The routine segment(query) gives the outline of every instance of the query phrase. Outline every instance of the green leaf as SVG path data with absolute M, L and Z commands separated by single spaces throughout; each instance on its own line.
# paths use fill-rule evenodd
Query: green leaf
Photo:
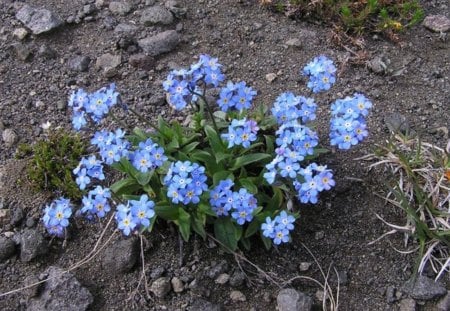
M 151 171 L 145 172 L 137 172 L 135 175 L 135 177 L 138 183 L 143 186 L 147 185 L 150 181 L 151 177 L 152 177 L 154 172 L 152 169 Z
M 213 185 L 216 186 L 218 185 L 221 180 L 229 179 L 234 180 L 233 175 L 231 172 L 227 171 L 221 171 L 214 173 L 213 178 Z
M 265 139 L 266 151 L 267 154 L 273 154 L 274 152 L 274 140 L 273 136 L 268 135 L 264 135 Z
M 199 203 L 197 209 L 198 207 L 198 212 L 200 212 L 206 215 L 212 216 L 216 217 L 217 216 L 215 212 L 212 210 L 210 205 L 202 203 Z
M 198 213 L 192 218 L 191 226 L 192 224 L 192 229 L 204 239 L 206 239 L 206 235 L 205 226 L 206 218 L 204 214 Z
M 248 238 L 257 233 L 260 228 L 261 225 L 255 218 L 248 226 L 246 230 L 245 231 L 244 238 Z
M 263 162 L 259 164 L 263 164 L 266 159 L 272 158 L 272 155 L 264 153 L 253 153 L 255 154 L 250 154 L 239 157 L 234 161 L 234 165 L 229 169 L 233 171 L 249 164 L 257 162 Z
M 130 177 L 127 177 L 127 178 L 119 180 L 110 186 L 110 190 L 117 195 L 120 196 L 123 194 L 128 193 L 126 194 L 132 193 L 140 189 L 141 187 L 134 178 Z
M 221 152 L 219 152 L 215 154 L 216 162 L 219 163 L 224 160 L 231 158 L 233 156 L 230 154 L 225 153 Z
M 226 150 L 224 145 L 221 139 L 216 131 L 209 125 L 205 125 L 204 130 L 214 154 L 216 154 L 220 152 L 225 152 Z
M 216 111 L 212 114 L 217 118 L 222 120 L 226 120 L 227 116 L 227 114 L 225 112 L 221 111 Z
M 263 236 L 261 232 L 261 238 L 266 249 L 269 250 L 272 246 L 272 240 L 268 238 Z
M 272 187 L 274 194 L 270 200 L 267 204 L 267 210 L 272 212 L 279 209 L 283 201 L 283 194 L 279 187 Z
M 155 214 L 162 218 L 166 220 L 170 220 L 174 221 L 178 219 L 179 217 L 179 209 L 176 207 L 170 205 L 166 205 L 160 204 L 162 205 L 157 204 L 154 208 Z
M 249 177 L 247 178 L 241 178 L 238 180 L 238 184 L 247 189 L 250 193 L 254 194 L 258 193 L 258 188 L 253 181 L 253 178 Z
M 249 251 L 251 248 L 251 244 L 249 239 L 245 238 L 244 238 L 239 241 L 246 250 Z
M 181 150 L 182 152 L 187 154 L 188 153 L 192 152 L 200 143 L 201 142 L 194 142 L 190 143 L 184 146 Z
M 236 239 L 237 231 L 235 226 L 230 218 L 220 218 L 215 221 L 214 226 L 214 230 L 215 236 L 223 245 L 226 251 L 230 252 L 231 251 L 235 251 L 237 248 L 238 240 Z
M 174 221 L 178 224 L 180 231 L 180 232 L 185 242 L 186 240 L 186 243 L 189 239 L 191 231 L 191 216 L 181 207 L 178 208 L 179 214 L 178 220 Z

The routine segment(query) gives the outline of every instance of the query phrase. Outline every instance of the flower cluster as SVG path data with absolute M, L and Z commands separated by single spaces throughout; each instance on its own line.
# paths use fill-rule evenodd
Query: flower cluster
M 324 190 L 329 190 L 335 185 L 335 181 L 333 179 L 333 175 L 330 169 L 327 169 L 327 166 L 322 166 L 315 163 L 311 163 L 305 168 L 300 170 L 299 173 L 302 176 L 303 182 L 296 180 L 293 183 L 298 195 L 300 202 L 305 203 L 312 203 L 314 204 L 318 202 L 318 193 Z
M 317 106 L 312 98 L 308 98 L 301 96 L 296 96 L 291 92 L 285 92 L 278 96 L 271 110 L 272 114 L 277 120 L 278 124 L 284 124 L 290 121 L 301 119 L 302 123 L 305 124 L 308 122 L 316 119 L 316 113 Z
M 127 157 L 129 153 L 130 146 L 130 142 L 125 139 L 125 133 L 122 129 L 118 129 L 113 132 L 109 132 L 104 130 L 96 132 L 91 140 L 91 144 L 97 146 L 99 149 L 99 153 L 101 157 L 103 162 L 109 165 L 119 161 L 123 157 Z
M 232 147 L 237 145 L 241 145 L 245 148 L 249 148 L 252 142 L 258 139 L 256 135 L 259 129 L 255 120 L 248 120 L 245 118 L 240 120 L 234 119 L 232 121 L 228 128 L 228 132 L 220 135 L 222 138 L 228 142 L 228 148 L 232 148 Z
M 253 212 L 257 207 L 257 201 L 253 194 L 249 193 L 245 188 L 238 189 L 240 191 L 234 192 L 230 189 L 235 185 L 230 179 L 226 179 L 219 182 L 217 186 L 210 191 L 210 203 L 213 210 L 217 216 L 229 216 L 231 212 L 231 216 L 239 225 L 243 225 L 246 222 L 251 222 L 253 219 Z
M 82 215 L 84 213 L 87 219 L 93 219 L 94 214 L 99 218 L 103 218 L 111 209 L 109 201 L 111 198 L 111 192 L 109 188 L 104 188 L 100 186 L 95 186 L 97 187 L 90 191 L 87 196 L 83 196 L 82 201 L 82 207 L 80 211 Z
M 67 228 L 69 224 L 69 219 L 72 214 L 71 204 L 69 199 L 61 198 L 54 200 L 51 204 L 46 206 L 42 220 L 49 234 L 60 237 L 64 237 L 65 233 L 65 228 Z
M 162 166 L 164 162 L 169 158 L 164 155 L 164 149 L 157 144 L 153 142 L 149 137 L 147 140 L 139 143 L 138 149 L 134 151 L 129 153 L 129 159 L 133 166 L 138 170 L 144 173 L 154 169 Z
M 217 87 L 225 78 L 221 71 L 221 65 L 217 62 L 218 58 L 212 58 L 207 55 L 200 55 L 199 61 L 191 66 L 189 70 L 182 69 L 180 70 L 174 70 L 170 72 L 167 78 L 163 83 L 163 87 L 166 92 L 168 92 L 168 102 L 178 110 L 184 109 L 189 103 L 196 101 L 201 91 L 198 86 L 202 84 L 206 85 L 210 85 Z
M 282 243 L 287 243 L 290 239 L 290 231 L 294 230 L 294 225 L 295 219 L 292 215 L 288 215 L 285 210 L 283 211 L 273 219 L 266 217 L 266 222 L 261 224 L 261 230 L 264 237 L 272 239 L 274 244 L 278 245 Z
M 121 230 L 124 234 L 128 236 L 131 232 L 141 230 L 149 227 L 151 220 L 155 215 L 154 209 L 155 203 L 149 199 L 147 195 L 144 194 L 140 196 L 139 200 L 129 200 L 126 205 L 120 203 L 117 207 L 117 211 L 115 215 L 119 230 Z
M 234 84 L 230 80 L 226 86 L 221 89 L 219 97 L 217 103 L 222 111 L 226 112 L 230 110 L 236 110 L 241 111 L 244 109 L 250 109 L 253 98 L 257 93 L 253 88 L 246 86 L 246 83 L 242 81 Z
M 303 68 L 302 73 L 310 78 L 309 79 L 307 86 L 315 93 L 326 90 L 329 90 L 331 86 L 335 83 L 335 78 L 336 68 L 331 60 L 324 56 L 315 57 L 315 58 Z
M 90 94 L 82 89 L 78 89 L 77 91 L 72 93 L 69 99 L 68 106 L 72 107 L 74 113 L 72 123 L 75 130 L 79 130 L 88 123 L 87 116 L 96 123 L 99 123 L 107 114 L 112 106 L 114 106 L 117 102 L 119 94 L 115 90 L 115 84 L 111 84 L 107 87 L 102 88 Z
M 355 93 L 352 97 L 348 97 L 336 100 L 331 106 L 331 110 L 332 118 L 330 128 L 331 145 L 337 145 L 339 149 L 348 149 L 352 146 L 357 144 L 363 140 L 368 134 L 365 118 L 368 114 L 369 110 L 372 106 L 372 103 L 362 94 Z
M 95 178 L 100 180 L 104 180 L 105 176 L 103 172 L 103 168 L 102 161 L 98 160 L 95 155 L 92 155 L 87 158 L 83 157 L 80 162 L 78 166 L 73 170 L 73 174 L 76 175 L 76 182 L 80 189 L 80 190 L 84 190 L 89 183 L 91 182 L 91 178 Z
M 164 185 L 168 187 L 167 193 L 167 197 L 171 199 L 172 203 L 178 204 L 180 202 L 185 205 L 192 203 L 196 204 L 200 202 L 200 195 L 209 188 L 206 183 L 207 178 L 205 174 L 205 167 L 199 165 L 199 164 L 188 161 L 176 161 L 178 162 L 172 163 L 164 179 Z

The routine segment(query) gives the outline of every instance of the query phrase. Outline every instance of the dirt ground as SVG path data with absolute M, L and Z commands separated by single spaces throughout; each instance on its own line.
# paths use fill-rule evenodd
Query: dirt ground
M 19 2 L 0 0 L 0 133 L 11 128 L 18 137 L 12 145 L 0 141 L 0 161 L 6 181 L 0 183 L 0 199 L 5 208 L 12 210 L 21 207 L 27 220 L 15 225 L 1 224 L 0 235 L 21 233 L 28 226 L 43 231 L 42 225 L 29 223 L 27 219 L 39 220 L 48 194 L 36 194 L 15 182 L 25 174 L 13 157 L 19 143 L 31 143 L 44 134 L 41 125 L 46 122 L 70 129 L 71 111 L 64 105 L 72 89 L 80 87 L 93 91 L 114 81 L 124 102 L 151 118 L 161 115 L 171 118 L 184 116 L 170 110 L 165 102 L 161 84 L 171 69 L 188 66 L 201 54 L 205 53 L 219 58 L 229 80 L 246 82 L 258 91 L 256 103 L 270 106 L 281 92 L 291 91 L 299 95 L 309 94 L 299 70 L 314 57 L 323 54 L 333 59 L 338 69 L 337 82 L 329 92 L 314 97 L 319 104 L 318 127 L 322 144 L 328 148 L 329 104 L 335 99 L 360 91 L 370 98 L 374 106 L 368 118 L 369 139 L 350 151 L 333 151 L 319 159 L 333 169 L 337 185 L 335 189 L 321 196 L 318 205 L 299 205 L 301 216 L 297 223 L 292 243 L 267 251 L 257 242 L 252 250 L 243 254 L 263 271 L 266 275 L 242 259 L 222 252 L 213 242 L 194 238 L 180 250 L 179 238 L 171 228 L 159 226 L 147 237 L 144 265 L 149 283 L 158 275 L 178 277 L 191 285 L 179 293 L 172 291 L 163 298 L 146 296 L 144 284 L 137 289 L 142 269 L 141 259 L 131 273 L 115 274 L 102 258 L 103 253 L 71 273 L 95 296 L 90 310 L 220 310 L 275 310 L 279 286 L 292 287 L 311 296 L 317 309 L 322 305 L 317 298 L 319 285 L 296 277 L 309 276 L 323 282 L 319 268 L 305 246 L 312 252 L 326 273 L 331 266 L 329 281 L 336 290 L 338 283 L 333 271 L 337 271 L 340 277 L 339 305 L 341 310 L 397 310 L 406 296 L 399 291 L 414 272 L 415 254 L 400 254 L 397 250 L 413 249 L 416 245 L 411 240 L 406 248 L 402 234 L 395 234 L 369 245 L 389 229 L 374 214 L 379 215 L 389 222 L 403 225 L 405 215 L 379 198 L 385 194 L 386 173 L 367 171 L 368 163 L 355 159 L 373 151 L 375 144 L 383 143 L 390 135 L 385 121 L 396 113 L 405 117 L 410 127 L 430 141 L 444 148 L 450 127 L 450 55 L 448 38 L 418 25 L 399 35 L 400 42 L 387 41 L 382 35 L 370 34 L 360 40 L 368 59 L 366 63 L 353 64 L 355 46 L 340 47 L 331 40 L 333 29 L 306 21 L 294 20 L 261 7 L 257 1 L 233 0 L 179 0 L 177 5 L 187 11 L 167 25 L 145 26 L 140 23 L 140 13 L 154 1 L 128 0 L 132 10 L 126 15 L 115 14 L 109 9 L 107 0 L 93 12 L 81 17 L 79 23 L 66 24 L 48 34 L 28 35 L 22 40 L 12 33 L 23 26 L 14 15 L 24 3 L 51 10 L 65 20 L 73 18 L 93 1 L 28 0 Z M 90 224 L 80 221 L 64 248 L 61 241 L 53 240 L 46 254 L 29 262 L 22 262 L 17 255 L 0 264 L 0 293 L 21 287 L 30 275 L 40 276 L 49 266 L 68 267 L 81 260 L 92 248 L 106 223 Z M 154 57 L 148 67 L 134 67 L 129 58 L 141 52 L 135 41 L 169 29 L 176 29 L 183 39 L 169 52 Z M 215 276 L 210 278 L 207 273 L 224 260 L 226 264 L 221 273 L 233 274 L 242 271 L 247 275 L 243 283 L 236 286 L 217 284 Z M 0 298 L 0 310 L 27 310 L 27 294 L 22 291 Z M 113 74 L 106 74 L 96 66 L 96 59 L 107 53 L 122 56 Z M 449 5 L 447 0 L 421 1 L 427 15 L 438 14 L 449 16 Z M 88 56 L 91 61 L 86 71 L 73 71 L 68 62 L 76 56 Z M 120 23 L 136 26 L 136 30 L 124 35 L 113 29 Z M 418 310 L 433 310 L 438 302 L 416 300 Z M 380 58 L 387 67 L 383 72 L 375 72 L 370 64 Z M 237 290 L 245 296 L 245 301 L 229 294 Z M 266 76 L 272 73 L 277 77 L 270 83 Z M 44 52 L 53 51 L 55 55 L 51 58 Z M 31 54 L 22 58 L 23 49 Z M 448 273 L 442 280 L 448 284 Z M 124 239 L 116 235 L 112 241 Z

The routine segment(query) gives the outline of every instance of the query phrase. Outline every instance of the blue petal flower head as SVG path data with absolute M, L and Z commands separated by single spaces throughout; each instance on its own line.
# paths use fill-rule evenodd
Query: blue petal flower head
M 329 90 L 331 86 L 335 83 L 335 78 L 336 68 L 331 60 L 324 56 L 315 57 L 315 58 L 303 68 L 302 73 L 303 74 L 309 77 L 309 82 L 308 80 L 307 86 L 315 93 L 322 91 Z
M 72 210 L 70 200 L 62 197 L 61 198 L 54 200 L 51 204 L 46 206 L 42 220 L 47 230 L 51 235 L 62 236 L 65 228 L 69 226 L 69 219 L 72 214 Z
M 261 231 L 263 232 L 263 236 L 268 237 L 266 238 L 274 239 L 275 235 L 275 231 L 276 223 L 274 219 L 273 221 L 270 217 L 266 217 L 266 222 L 261 224 Z
M 75 182 L 76 180 L 76 183 L 79 187 L 80 190 L 84 190 L 91 180 L 90 179 L 87 175 L 87 171 L 86 168 L 82 168 L 78 173 Z
M 135 200 L 130 200 L 129 203 L 131 205 L 131 209 L 130 209 L 132 217 L 134 217 L 138 222 L 137 224 L 142 226 L 145 227 L 149 227 L 151 218 L 153 218 L 155 214 L 155 213 L 153 209 L 155 205 L 153 201 L 149 200 L 148 195 L 144 194 L 140 197 L 139 201 Z

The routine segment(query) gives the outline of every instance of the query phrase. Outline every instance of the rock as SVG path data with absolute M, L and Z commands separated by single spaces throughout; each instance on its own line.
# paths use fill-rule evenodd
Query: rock
M 12 45 L 12 46 L 18 59 L 24 61 L 28 61 L 30 58 L 32 54 L 29 48 L 25 45 L 21 43 L 16 43 Z
M 188 310 L 193 311 L 221 311 L 222 309 L 223 308 L 219 305 L 217 305 L 203 299 L 199 298 L 200 299 L 196 299 L 192 305 L 188 308 Z
M 423 22 L 423 26 L 435 32 L 445 32 L 449 31 L 450 27 L 450 19 L 443 15 L 430 15 L 425 18 Z
M 220 274 L 215 280 L 215 283 L 220 285 L 224 285 L 225 284 L 229 281 L 230 277 L 230 275 L 225 273 Z
M 165 297 L 170 291 L 171 289 L 171 285 L 170 278 L 168 277 L 160 277 L 153 282 L 150 288 L 150 290 L 156 297 L 161 298 Z
M 303 293 L 291 288 L 285 288 L 287 289 L 282 289 L 279 293 L 277 297 L 277 306 L 279 311 L 307 311 L 311 310 L 312 306 L 312 300 L 310 297 Z
M 438 298 L 447 294 L 447 290 L 440 282 L 436 282 L 433 280 L 423 275 L 418 275 L 416 280 L 412 279 L 407 282 L 402 288 L 402 291 L 408 294 L 412 298 L 420 300 L 429 300 L 433 299 Z
M 12 147 L 18 140 L 19 139 L 17 134 L 16 134 L 14 130 L 8 128 L 4 130 L 3 129 L 2 136 L 3 141 L 7 147 Z
M 16 251 L 15 247 L 15 243 L 11 240 L 5 237 L 0 236 L 0 263 L 5 261 L 14 255 Z
M 112 272 L 117 274 L 129 272 L 133 268 L 137 261 L 139 254 L 138 240 L 135 238 L 128 238 L 130 239 L 121 240 L 117 241 L 106 249 L 102 264 L 104 268 Z
M 308 268 L 310 268 L 312 264 L 309 262 L 301 262 L 299 266 L 299 270 L 302 272 L 304 272 L 308 270 L 310 269 Z
M 131 10 L 131 6 L 129 2 L 111 1 L 109 5 L 109 9 L 113 14 L 117 14 L 123 16 L 127 15 Z
M 323 239 L 325 235 L 324 231 L 318 231 L 316 232 L 315 233 L 315 239 L 318 240 Z
M 95 5 L 96 4 L 87 4 L 83 6 L 83 14 L 86 15 L 90 15 L 96 12 L 97 8 Z
M 411 128 L 410 127 L 408 119 L 403 115 L 399 113 L 393 113 L 384 117 L 384 121 L 386 125 L 390 132 L 397 133 L 407 134 L 412 132 Z
M 206 274 L 210 279 L 214 279 L 219 275 L 227 271 L 228 269 L 228 264 L 226 260 L 223 260 L 218 263 L 214 265 L 208 270 Z
M 167 0 L 164 4 L 164 6 L 178 18 L 180 18 L 185 15 L 186 15 L 187 11 L 187 9 L 179 4 L 178 1 L 174 0 Z
M 31 228 L 33 228 L 36 224 L 36 220 L 32 217 L 28 217 L 26 220 L 26 224 L 25 222 L 26 227 Z
M 383 56 L 375 56 L 372 60 L 368 61 L 367 64 L 368 68 L 375 73 L 379 74 L 383 74 L 387 72 L 388 67 L 391 61 Z
M 171 280 L 171 282 L 172 288 L 175 293 L 179 293 L 183 292 L 184 288 L 184 284 L 182 280 L 181 279 L 177 277 L 173 277 Z
M 56 15 L 52 12 L 46 9 L 42 9 L 34 8 L 28 5 L 24 5 L 16 14 L 16 18 L 20 21 L 36 35 L 50 31 L 62 25 L 63 23 L 61 19 Z
M 156 279 L 160 277 L 164 274 L 165 270 L 164 267 L 160 266 L 158 266 L 153 269 L 152 270 L 150 274 L 150 278 L 152 279 Z
M 165 8 L 158 5 L 147 8 L 143 12 L 142 10 L 140 21 L 143 25 L 148 26 L 149 26 L 156 24 L 170 25 L 173 21 L 173 15 Z
M 96 63 L 96 67 L 102 69 L 103 69 L 104 73 L 106 73 L 112 70 L 117 68 L 120 65 L 122 61 L 121 55 L 115 55 L 108 53 L 106 53 L 97 58 Z
M 69 69 L 73 70 L 71 71 L 83 72 L 87 71 L 89 67 L 91 61 L 90 57 L 77 55 L 78 56 L 72 57 L 74 58 L 69 59 L 68 64 Z
M 297 38 L 293 38 L 286 41 L 286 45 L 289 47 L 300 48 L 302 47 L 302 45 L 301 41 Z
M 414 299 L 408 298 L 406 299 L 402 299 L 399 303 L 399 311 L 415 311 L 416 309 L 416 303 Z
M 41 284 L 39 284 L 26 289 L 25 291 L 24 289 L 24 293 L 27 299 L 29 299 L 38 295 L 40 290 Z M 29 286 L 33 284 L 37 283 L 40 281 L 38 277 L 36 275 L 30 274 L 25 278 L 24 283 L 25 286 Z
M 156 56 L 164 53 L 172 51 L 179 43 L 181 38 L 180 34 L 173 30 L 168 30 L 153 36 L 142 39 L 138 41 L 138 45 L 147 53 L 152 56 Z
M 25 214 L 22 208 L 20 207 L 14 207 L 11 214 L 11 219 L 10 221 L 11 225 L 15 226 L 19 226 L 22 222 L 22 221 L 25 216 Z
M 28 35 L 28 31 L 24 28 L 18 28 L 13 31 L 13 35 L 19 39 L 19 40 L 23 40 Z
M 136 68 L 142 69 L 145 70 L 150 70 L 154 68 L 155 64 L 155 60 L 153 57 L 143 54 L 139 53 L 141 54 L 137 54 L 131 55 L 128 61 L 130 65 Z
M 392 286 L 388 286 L 386 289 L 386 301 L 389 303 L 395 303 L 393 302 L 397 301 L 396 292 L 396 288 Z
M 20 235 L 20 259 L 24 262 L 28 262 L 39 256 L 43 255 L 47 253 L 47 244 L 42 234 L 38 231 L 34 229 L 25 229 Z
M 76 278 L 70 273 L 64 273 L 65 271 L 59 267 L 51 266 L 45 271 L 48 275 L 48 280 L 44 283 L 42 292 L 39 297 L 30 299 L 26 310 L 33 311 L 55 310 L 62 311 L 82 311 L 87 310 L 89 306 L 93 301 L 93 296 L 86 288 L 82 286 Z
M 277 75 L 274 73 L 267 73 L 265 77 L 268 82 L 271 83 L 277 78 Z
M 234 302 L 245 302 L 247 300 L 245 295 L 240 291 L 235 290 L 230 293 L 230 299 Z
M 138 30 L 139 28 L 136 26 L 131 24 L 127 24 L 121 23 L 114 27 L 114 32 L 120 34 L 135 34 Z
M 46 45 L 41 45 L 38 51 L 38 55 L 46 59 L 54 59 L 58 56 L 57 55 L 56 51 L 52 48 Z
M 240 286 L 244 283 L 246 276 L 242 271 L 238 270 L 236 270 L 231 276 L 229 280 L 229 282 L 230 286 L 234 287 L 238 287 Z
M 446 311 L 450 310 L 450 291 L 447 291 L 447 292 L 446 296 L 439 301 L 436 307 L 437 309 L 437 311 Z

